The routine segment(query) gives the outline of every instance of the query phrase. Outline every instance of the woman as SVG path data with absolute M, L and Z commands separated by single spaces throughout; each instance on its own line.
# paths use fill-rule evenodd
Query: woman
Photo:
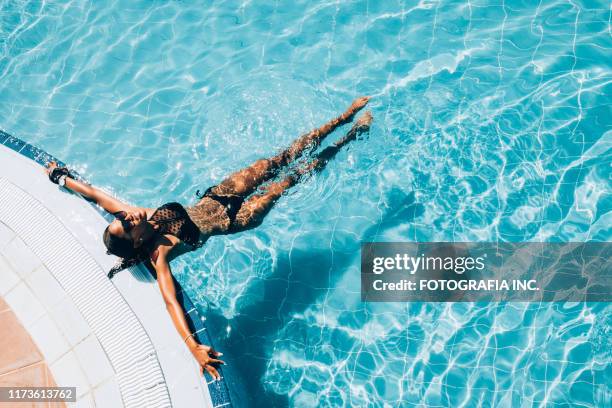
M 197 248 L 212 235 L 229 234 L 247 230 L 259 225 L 283 192 L 297 183 L 303 175 L 320 170 L 346 144 L 368 129 L 373 119 L 368 111 L 359 119 L 345 137 L 320 152 L 309 161 L 295 165 L 292 171 L 279 181 L 271 182 L 280 170 L 294 163 L 307 152 L 311 152 L 318 147 L 324 138 L 339 126 L 351 121 L 355 114 L 367 104 L 369 97 L 363 97 L 355 100 L 346 112 L 323 126 L 300 137 L 287 149 L 273 157 L 256 161 L 252 165 L 233 174 L 219 184 L 210 188 L 203 194 L 199 196 L 200 200 L 194 207 L 184 207 L 177 203 L 167 203 L 156 209 L 130 206 L 91 186 L 74 179 L 66 168 L 50 163 L 47 170 L 50 180 L 94 201 L 117 218 L 104 231 L 103 239 L 109 253 L 119 256 L 122 260 L 120 267 L 112 269 L 109 278 L 117 271 L 140 261 L 150 262 L 155 270 L 159 286 L 172 321 L 200 366 L 201 372 L 207 371 L 215 380 L 221 378 L 214 366 L 225 363 L 217 358 L 222 355 L 208 346 L 199 344 L 190 331 L 181 306 L 176 297 L 175 288 L 169 264 L 169 260 L 181 252 L 180 247 L 191 249 Z

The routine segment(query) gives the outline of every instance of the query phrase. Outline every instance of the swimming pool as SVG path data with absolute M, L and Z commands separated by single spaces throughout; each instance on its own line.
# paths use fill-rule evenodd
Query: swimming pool
M 57 2 L 20 1 L 0 4 L 0 127 L 70 163 L 89 180 L 140 206 L 157 206 L 172 199 L 192 204 L 195 191 L 217 182 L 228 173 L 275 152 L 301 134 L 344 110 L 355 96 L 369 94 L 375 121 L 371 134 L 339 154 L 323 173 L 305 181 L 281 200 L 259 229 L 236 235 L 211 238 L 204 249 L 174 262 L 173 270 L 216 330 L 216 345 L 228 360 L 227 373 L 237 406 L 390 405 L 467 406 L 602 405 L 610 404 L 610 307 L 603 304 L 363 304 L 359 295 L 359 243 L 363 241 L 610 241 L 611 84 L 609 2 L 435 2 L 431 1 L 279 2 L 155 2 L 143 1 Z M 340 138 L 342 129 L 328 139 Z

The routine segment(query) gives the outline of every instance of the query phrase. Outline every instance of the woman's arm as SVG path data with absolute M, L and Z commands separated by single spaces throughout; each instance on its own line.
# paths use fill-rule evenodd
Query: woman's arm
M 212 364 L 224 364 L 224 362 L 215 358 L 222 355 L 209 346 L 201 345 L 196 341 L 188 326 L 184 312 L 176 297 L 175 287 L 167 257 L 169 251 L 166 246 L 160 246 L 160 249 L 155 260 L 154 265 L 157 275 L 157 280 L 168 311 L 175 327 L 179 334 L 185 341 L 189 349 L 200 366 L 201 373 L 205 370 L 216 380 L 220 379 L 220 375 Z
M 65 187 L 84 196 L 89 199 L 94 201 L 108 212 L 111 213 L 115 213 L 120 211 L 133 212 L 133 206 L 128 205 L 98 189 L 92 186 L 70 178 L 66 179 Z
M 100 190 L 92 186 L 73 179 L 69 177 L 66 177 L 65 182 L 65 187 L 85 197 L 86 198 L 95 202 L 110 213 L 115 213 L 121 211 L 134 212 L 135 208 L 129 205 L 124 203 Z M 50 173 L 57 165 L 53 161 L 47 165 L 47 173 Z

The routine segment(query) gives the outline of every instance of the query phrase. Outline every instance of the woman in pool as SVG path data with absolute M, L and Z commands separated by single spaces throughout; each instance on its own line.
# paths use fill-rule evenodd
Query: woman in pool
M 130 206 L 93 187 L 72 178 L 69 170 L 50 162 L 47 171 L 50 180 L 71 190 L 95 202 L 117 218 L 104 230 L 103 239 L 109 253 L 122 258 L 119 266 L 110 271 L 109 277 L 119 270 L 139 262 L 150 262 L 156 273 L 159 286 L 173 323 L 200 366 L 202 373 L 206 370 L 215 380 L 221 378 L 214 366 L 225 363 L 217 358 L 222 355 L 209 346 L 199 344 L 190 331 L 181 306 L 177 299 L 169 261 L 182 252 L 200 247 L 210 236 L 240 232 L 257 227 L 283 193 L 298 182 L 302 176 L 322 169 L 329 160 L 345 145 L 369 129 L 372 120 L 371 113 L 365 112 L 342 139 L 318 153 L 309 161 L 295 165 L 288 175 L 275 182 L 270 181 L 284 168 L 294 163 L 306 153 L 315 150 L 325 137 L 338 127 L 351 121 L 357 112 L 367 104 L 369 97 L 363 97 L 355 100 L 346 112 L 323 126 L 300 137 L 285 150 L 268 159 L 258 160 L 250 166 L 231 175 L 219 184 L 211 187 L 199 196 L 200 200 L 195 206 L 185 207 L 177 203 L 167 203 L 156 209 Z

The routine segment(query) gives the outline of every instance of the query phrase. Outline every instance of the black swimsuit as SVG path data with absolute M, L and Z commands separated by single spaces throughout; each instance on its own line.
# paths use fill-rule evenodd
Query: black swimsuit
M 156 209 L 148 221 L 154 221 L 159 227 L 158 233 L 163 234 L 169 234 L 178 238 L 183 242 L 189 245 L 194 249 L 204 245 L 200 238 L 200 230 L 189 216 L 184 207 L 180 203 L 172 202 L 163 205 Z M 139 253 L 134 257 L 129 259 L 121 258 L 108 272 L 107 276 L 111 278 L 117 273 L 122 270 L 140 263 L 143 261 L 149 270 L 152 269 L 148 256 L 143 253 Z
M 212 189 L 216 186 L 213 186 L 208 188 L 200 198 L 207 197 L 211 199 L 216 201 L 224 207 L 225 207 L 226 213 L 230 221 L 230 224 L 233 224 L 235 220 L 237 214 L 244 201 L 243 197 L 236 195 L 218 195 L 212 192 Z
M 197 247 L 201 246 L 199 229 L 189 216 L 184 207 L 180 203 L 172 202 L 163 205 L 157 208 L 149 220 L 155 222 L 159 227 L 159 233 L 164 234 L 169 234 L 174 236 L 193 247 Z

